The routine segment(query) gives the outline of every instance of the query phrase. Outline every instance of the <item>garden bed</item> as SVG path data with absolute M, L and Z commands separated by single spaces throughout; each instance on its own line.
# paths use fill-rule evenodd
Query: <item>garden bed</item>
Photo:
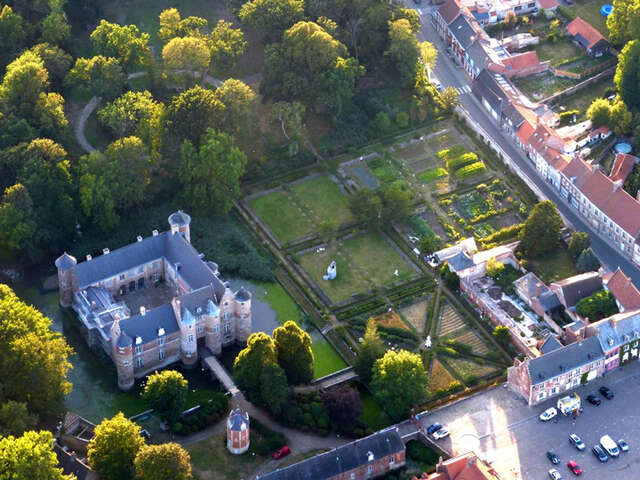
M 440 308 L 440 317 L 438 322 L 437 331 L 438 337 L 448 336 L 460 329 L 466 328 L 466 323 L 460 314 L 447 302 Z
M 400 308 L 399 313 L 419 332 L 424 332 L 427 318 L 428 309 L 431 303 L 431 297 L 429 296 L 420 300 L 407 306 Z
M 449 388 L 450 384 L 457 380 L 444 366 L 437 358 L 433 358 L 429 380 L 429 389 L 432 393 L 438 390 L 445 390 Z

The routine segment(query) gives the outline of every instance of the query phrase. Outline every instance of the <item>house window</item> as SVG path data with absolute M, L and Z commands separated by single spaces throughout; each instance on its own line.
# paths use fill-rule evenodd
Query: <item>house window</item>
M 119 277 L 120 280 L 124 280 L 126 278 L 125 274 L 121 274 Z
M 216 335 L 219 334 L 219 325 L 217 324 L 215 325 L 214 326 L 214 332 Z
M 230 325 L 229 323 L 225 323 L 224 326 L 224 333 L 226 334 L 230 333 Z
M 197 328 L 197 333 L 200 334 L 203 332 L 203 327 L 202 325 L 198 325 Z
M 158 338 L 158 344 L 159 346 L 163 346 L 165 342 L 164 336 L 162 336 Z
M 193 342 L 194 340 L 194 336 L 193 334 L 189 334 L 188 337 L 188 342 Z
M 137 368 L 141 368 L 143 366 L 143 362 L 142 358 L 137 358 L 136 361 L 136 366 Z
M 143 273 L 144 269 L 143 265 L 142 267 L 141 265 L 138 269 L 138 273 L 140 274 Z
M 355 480 L 356 476 L 356 474 L 355 473 L 351 473 L 350 475 L 350 479 L 353 480 Z
M 373 465 L 368 465 L 367 469 L 367 473 L 370 474 L 373 472 Z
M 137 354 L 141 354 L 142 352 L 142 345 L 136 345 L 135 348 L 135 353 Z
M 124 361 L 123 364 L 124 367 L 128 367 L 132 364 L 128 361 Z
M 160 351 L 159 349 L 159 360 L 161 360 L 165 359 L 165 351 L 161 349 Z
M 230 317 L 230 312 L 225 312 L 223 315 L 223 319 L 228 321 Z

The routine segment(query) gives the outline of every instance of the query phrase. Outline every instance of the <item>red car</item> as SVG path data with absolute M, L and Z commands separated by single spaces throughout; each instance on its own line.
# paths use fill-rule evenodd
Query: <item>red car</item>
M 572 472 L 575 476 L 581 475 L 582 472 L 580 467 L 576 461 L 570 460 L 567 464 L 568 467 Z
M 273 458 L 275 459 L 279 459 L 286 456 L 291 453 L 291 451 L 289 447 L 285 445 L 278 450 L 273 453 Z

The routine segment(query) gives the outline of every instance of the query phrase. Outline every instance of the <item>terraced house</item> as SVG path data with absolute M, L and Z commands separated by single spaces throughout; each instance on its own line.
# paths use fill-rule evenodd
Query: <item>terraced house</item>
M 251 332 L 251 294 L 242 287 L 233 293 L 228 283 L 223 282 L 216 264 L 203 258 L 192 245 L 190 239 L 190 216 L 179 210 L 168 217 L 170 231 L 159 233 L 154 229 L 152 236 L 146 238 L 138 237 L 137 241 L 112 252 L 105 248 L 101 256 L 94 258 L 90 255 L 81 263 L 66 252 L 56 260 L 61 306 L 75 310 L 86 341 L 92 348 L 101 349 L 111 358 L 117 368 L 118 384 L 121 389 L 130 389 L 136 380 L 155 370 L 177 362 L 189 367 L 197 364 L 199 348 L 206 348 L 214 354 L 219 354 L 223 346 L 238 342 L 245 342 Z

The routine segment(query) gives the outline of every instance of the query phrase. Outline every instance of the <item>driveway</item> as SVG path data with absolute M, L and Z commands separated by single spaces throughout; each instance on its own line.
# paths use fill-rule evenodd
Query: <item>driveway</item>
M 471 92 L 469 87 L 470 81 L 461 68 L 457 67 L 453 61 L 447 56 L 444 44 L 431 24 L 430 13 L 435 7 L 423 4 L 416 9 L 420 15 L 422 28 L 420 34 L 420 39 L 432 42 L 438 50 L 438 57 L 434 72 L 441 83 L 444 87 L 451 86 L 457 89 L 460 94 L 460 103 L 485 130 L 531 181 L 535 183 L 544 196 L 556 203 L 561 214 L 567 223 L 575 229 L 590 233 L 593 248 L 602 264 L 613 270 L 619 267 L 633 280 L 636 285 L 640 287 L 640 269 L 615 249 L 611 247 L 611 243 L 601 238 L 594 232 L 565 200 L 560 197 L 559 193 L 537 174 L 534 165 L 513 142 L 497 125 Z M 411 0 L 406 2 L 408 8 L 416 7 Z
M 623 479 L 637 478 L 638 474 L 632 474 L 640 465 L 640 431 L 636 426 L 640 421 L 640 411 L 637 407 L 637 400 L 640 396 L 640 363 L 636 362 L 576 390 L 583 399 L 590 393 L 596 393 L 600 385 L 608 385 L 615 393 L 615 398 L 610 401 L 603 399 L 599 407 L 584 403 L 584 411 L 575 422 L 570 418 L 561 416 L 558 420 L 545 423 L 538 419 L 538 415 L 547 408 L 556 404 L 557 397 L 535 407 L 528 407 L 522 399 L 503 386 L 486 391 L 470 398 L 428 413 L 420 418 L 422 425 L 426 427 L 433 423 L 438 422 L 448 426 L 451 432 L 450 437 L 441 441 L 443 447 L 454 455 L 459 455 L 472 450 L 491 463 L 503 480 L 528 480 L 548 478 L 546 472 L 553 467 L 544 455 L 547 450 L 552 449 L 559 455 L 561 462 L 557 467 L 565 480 L 573 476 L 565 465 L 568 460 L 576 460 L 583 469 L 582 478 L 586 480 Z M 603 434 L 609 434 L 615 441 L 623 437 L 630 445 L 630 451 L 603 464 L 599 463 L 590 450 Z M 569 433 L 577 433 L 587 445 L 585 452 L 579 452 L 567 442 Z

